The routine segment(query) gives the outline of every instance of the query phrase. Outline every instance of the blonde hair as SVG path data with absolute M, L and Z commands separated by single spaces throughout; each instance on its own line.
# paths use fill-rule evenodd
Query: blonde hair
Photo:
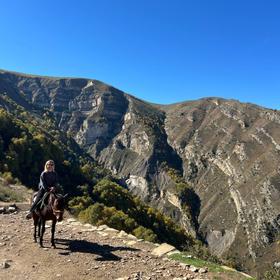
M 47 165 L 49 165 L 49 164 L 53 166 L 53 171 L 55 167 L 54 161 L 53 160 L 49 160 L 45 163 L 44 170 L 45 171 L 47 171 Z

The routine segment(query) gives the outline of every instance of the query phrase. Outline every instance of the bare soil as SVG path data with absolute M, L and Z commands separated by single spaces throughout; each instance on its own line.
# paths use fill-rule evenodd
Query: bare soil
M 55 279 L 62 280 L 74 280 L 81 279 L 85 280 L 94 279 L 144 280 L 163 279 L 174 279 L 178 280 L 193 279 L 234 279 L 221 274 L 191 272 L 188 268 L 184 267 L 178 262 L 169 259 L 165 257 L 157 257 L 151 254 L 152 250 L 158 246 L 151 243 L 138 240 L 132 236 L 128 236 L 121 232 L 109 228 L 95 227 L 88 224 L 82 224 L 76 221 L 66 212 L 63 222 L 57 224 L 55 237 L 56 243 L 56 249 L 51 248 L 50 239 L 50 223 L 48 223 L 44 237 L 44 248 L 39 247 L 39 244 L 34 242 L 33 237 L 33 221 L 25 219 L 26 210 L 29 208 L 29 204 L 16 204 L 20 208 L 17 212 L 10 214 L 0 214 L 0 279 L 19 280 L 29 279 L 32 280 Z
M 63 222 L 57 224 L 56 231 L 56 249 L 51 248 L 50 239 L 50 228 L 47 226 L 44 238 L 44 248 L 40 248 L 38 243 L 34 243 L 33 238 L 33 221 L 24 219 L 26 212 L 22 210 L 28 209 L 28 205 L 20 205 L 21 211 L 11 214 L 0 214 L 0 260 L 1 264 L 0 273 L 0 279 L 18 280 L 25 279 L 32 279 L 36 280 L 45 279 L 74 279 L 116 279 L 120 278 L 127 279 L 172 279 L 176 277 L 189 277 L 185 279 L 209 279 L 205 276 L 200 276 L 196 273 L 192 273 L 181 267 L 178 263 L 151 255 L 151 251 L 156 247 L 152 243 L 140 242 L 127 238 L 117 236 L 117 232 L 103 231 L 98 229 L 94 230 L 88 225 L 82 226 L 77 222 L 67 222 L 67 213 Z

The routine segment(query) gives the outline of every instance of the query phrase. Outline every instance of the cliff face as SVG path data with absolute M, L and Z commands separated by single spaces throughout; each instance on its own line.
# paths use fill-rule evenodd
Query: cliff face
M 213 99 L 207 99 L 194 102 L 183 103 L 164 107 L 166 114 L 165 126 L 169 143 L 183 160 L 184 177 L 192 183 L 201 201 L 201 206 L 199 218 L 199 225 L 212 251 L 218 255 L 226 254 L 231 256 L 235 256 L 249 267 L 255 263 L 261 263 L 261 259 L 267 261 L 267 251 L 276 252 L 273 244 L 279 238 L 280 222 L 280 171 L 279 167 L 280 137 L 280 116 L 279 112 L 233 101 Z
M 97 160 L 123 179 L 131 191 L 145 201 L 162 209 L 195 235 L 199 230 L 214 253 L 218 255 L 228 255 L 239 260 L 252 270 L 256 266 L 260 267 L 266 262 L 272 262 L 277 259 L 277 252 L 276 242 L 279 238 L 280 226 L 280 171 L 279 167 L 280 139 L 280 113 L 253 105 L 240 103 L 236 101 L 212 98 L 166 106 L 152 105 L 95 80 L 39 77 L 0 71 L 0 94 L 5 92 L 18 103 L 30 111 L 39 112 L 44 108 L 52 111 L 59 127 L 73 136 L 73 138 Z M 175 191 L 176 180 L 168 172 L 170 168 L 177 170 L 194 189 L 197 195 L 196 208 L 197 217 L 189 218 L 183 210 L 184 204 Z

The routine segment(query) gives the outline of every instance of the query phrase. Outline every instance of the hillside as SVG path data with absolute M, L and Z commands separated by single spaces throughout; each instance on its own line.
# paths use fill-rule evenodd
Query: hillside
M 163 211 L 195 237 L 203 239 L 208 245 L 212 252 L 222 257 L 236 260 L 245 270 L 255 274 L 262 273 L 279 258 L 280 206 L 280 174 L 279 169 L 280 133 L 280 113 L 251 104 L 244 104 L 237 101 L 212 98 L 163 106 L 150 104 L 96 80 L 43 77 L 0 71 L 0 93 L 6 95 L 30 114 L 40 116 L 47 111 L 57 127 L 73 139 L 99 163 L 120 178 L 120 182 L 145 202 Z M 3 100 L 2 107 L 9 109 Z
M 179 248 L 191 248 L 198 242 L 183 229 L 177 225 L 169 218 L 153 208 L 149 207 L 128 192 L 124 187 L 118 184 L 122 182 L 113 176 L 99 165 L 89 156 L 79 148 L 77 144 L 65 133 L 59 129 L 46 112 L 40 120 L 37 115 L 32 115 L 21 106 L 17 104 L 6 95 L 0 96 L 6 110 L 0 109 L 0 146 L 1 150 L 0 173 L 0 201 L 18 200 L 24 188 L 16 188 L 13 184 L 22 182 L 36 190 L 39 176 L 45 162 L 49 157 L 55 160 L 60 183 L 59 191 L 69 194 L 69 205 L 72 212 L 82 220 L 94 224 L 108 224 L 120 230 L 124 230 L 148 241 L 161 242 L 168 242 Z

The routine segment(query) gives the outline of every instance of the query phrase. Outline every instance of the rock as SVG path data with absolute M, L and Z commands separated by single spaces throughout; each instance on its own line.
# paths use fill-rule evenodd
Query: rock
M 104 237 L 106 237 L 110 234 L 100 231 L 97 231 L 98 234 Z
M 124 243 L 130 246 L 135 244 L 138 242 L 133 240 L 129 241 L 125 241 L 124 239 Z
M 208 272 L 208 268 L 206 267 L 202 268 L 199 268 L 198 272 L 202 274 L 203 273 L 207 273 Z
M 168 253 L 167 252 L 167 256 L 169 256 L 174 254 L 178 254 L 182 253 L 178 250 L 174 250 L 172 251 Z
M 222 268 L 229 271 L 236 271 L 236 270 L 230 267 L 226 266 L 221 266 L 221 268 Z
M 184 263 L 180 263 L 181 264 L 179 265 L 185 269 L 187 269 L 191 266 L 189 265 Z
M 1 268 L 4 269 L 9 268 L 10 267 L 10 263 L 9 265 L 8 261 L 3 261 L 1 265 Z
M 274 267 L 279 269 L 280 267 L 280 262 L 275 262 L 273 266 L 274 266 Z
M 251 276 L 243 272 L 239 272 L 239 273 L 248 279 L 256 279 Z
M 12 213 L 17 211 L 16 207 L 10 206 L 9 206 L 7 210 L 8 213 Z
M 191 265 L 189 269 L 190 271 L 194 272 L 198 272 L 199 269 L 196 267 L 192 265 Z
M 172 251 L 176 250 L 177 249 L 173 246 L 166 243 L 164 243 L 162 244 L 156 248 L 151 252 L 153 256 L 154 255 L 160 257 Z
M 123 238 L 125 238 L 129 235 L 127 233 L 122 230 L 121 230 L 118 235 L 118 237 Z
M 102 231 L 110 228 L 106 225 L 100 225 L 97 230 L 101 230 Z
M 72 222 L 70 223 L 74 226 L 80 226 L 81 228 L 82 224 L 82 223 L 75 221 L 76 222 Z
M 133 236 L 135 235 L 130 234 L 129 233 L 127 237 L 130 239 L 137 240 L 137 237 Z
M 76 222 L 77 220 L 73 218 L 68 218 L 67 221 L 69 223 Z
M 4 214 L 5 212 L 5 207 L 0 207 L 0 214 Z
M 81 232 L 93 232 L 97 230 L 93 228 L 85 228 L 87 229 L 82 229 Z
M 115 233 L 119 233 L 119 230 L 112 228 L 106 228 L 108 229 L 104 229 L 104 231 L 109 232 Z
M 141 280 L 142 278 L 142 272 L 137 272 L 133 274 L 129 277 L 131 280 Z
M 86 223 L 82 225 L 85 227 L 92 227 L 94 225 L 88 224 L 90 223 Z

